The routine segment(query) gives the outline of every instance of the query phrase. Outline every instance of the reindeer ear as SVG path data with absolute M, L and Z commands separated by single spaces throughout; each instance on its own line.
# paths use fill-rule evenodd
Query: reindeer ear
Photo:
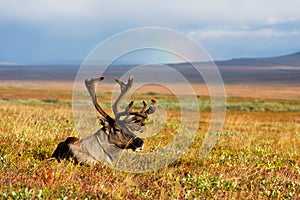
M 100 117 L 100 121 L 99 119 L 101 125 L 104 126 L 105 126 L 105 120 L 101 118 Z
M 100 118 L 100 122 L 104 129 L 107 129 L 111 126 L 109 126 L 109 122 L 102 118 Z M 109 134 L 109 132 L 107 131 L 104 132 L 107 134 Z

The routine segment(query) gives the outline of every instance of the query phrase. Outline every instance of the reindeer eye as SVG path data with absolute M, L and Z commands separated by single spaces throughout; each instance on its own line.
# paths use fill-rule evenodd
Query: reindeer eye
M 114 131 L 117 132 L 121 132 L 121 129 L 117 127 L 114 127 Z

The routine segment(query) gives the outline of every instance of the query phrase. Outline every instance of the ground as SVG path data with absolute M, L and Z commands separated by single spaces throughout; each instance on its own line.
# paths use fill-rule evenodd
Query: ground
M 300 199 L 300 105 L 297 92 L 293 93 L 287 98 L 278 98 L 278 89 L 266 89 L 271 96 L 259 96 L 249 97 L 249 92 L 241 92 L 238 97 L 229 96 L 228 100 L 225 125 L 216 144 L 210 153 L 202 159 L 199 156 L 204 134 L 207 130 L 210 119 L 210 109 L 205 106 L 201 107 L 200 125 L 194 142 L 183 156 L 162 169 L 144 173 L 131 173 L 118 171 L 100 163 L 93 166 L 79 166 L 66 161 L 60 163 L 49 159 L 57 144 L 69 136 L 79 136 L 72 119 L 71 94 L 70 85 L 62 87 L 55 87 L 50 82 L 43 86 L 33 84 L 29 87 L 13 84 L 2 84 L 0 88 L 0 183 L 0 199 L 96 199 L 214 199 Z M 171 123 L 156 138 L 145 139 L 146 151 L 154 150 L 158 140 L 163 140 L 167 141 L 171 130 L 176 130 L 177 125 Z M 153 95 L 162 103 L 170 103 L 173 96 L 165 93 L 161 96 L 161 91 L 151 92 L 143 90 L 134 98 L 143 99 L 150 99 Z M 168 114 L 176 121 L 180 116 L 176 107 L 169 106 Z M 198 97 L 200 102 L 209 102 L 209 98 L 204 93 Z M 104 90 L 101 94 L 107 102 L 110 93 Z M 245 86 L 238 86 L 242 90 L 246 90 Z M 233 85 L 227 87 L 237 87 Z

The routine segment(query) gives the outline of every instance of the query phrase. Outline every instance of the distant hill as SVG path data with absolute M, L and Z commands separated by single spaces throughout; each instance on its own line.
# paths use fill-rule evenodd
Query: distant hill
M 300 68 L 300 52 L 298 52 L 292 54 L 274 57 L 258 58 L 242 58 L 234 59 L 223 61 L 215 61 L 215 63 L 219 66 L 299 66 Z
M 219 69 L 225 83 L 237 83 L 244 82 L 242 83 L 261 82 L 274 82 L 295 83 L 300 84 L 300 52 L 283 56 L 264 58 L 242 58 L 223 61 L 217 61 L 215 62 Z M 0 66 L 0 81 L 7 80 L 45 80 L 50 81 L 54 80 L 69 81 L 74 81 L 75 77 L 80 65 L 78 64 L 68 65 L 64 64 L 42 65 L 21 65 L 9 63 L 2 63 Z M 190 63 L 177 63 L 175 64 L 166 64 L 178 71 L 186 77 L 189 81 L 197 83 L 203 83 L 204 81 Z M 136 65 L 130 65 L 126 64 L 122 65 L 118 64 L 117 66 L 110 67 L 104 74 L 107 78 L 107 80 L 113 80 L 113 77 L 117 76 L 121 76 Z M 197 63 L 204 66 L 208 63 Z
M 215 65 L 216 64 L 220 72 L 225 83 L 251 83 L 255 82 L 274 83 L 287 83 L 300 84 L 300 52 L 292 54 L 274 57 L 258 58 L 244 58 L 234 59 L 222 61 L 215 61 Z M 193 82 L 203 82 L 203 80 L 200 80 L 198 75 L 196 71 L 187 63 L 183 63 L 179 64 L 171 64 L 171 66 L 176 69 L 188 79 Z M 205 63 L 196 63 L 199 65 L 205 65 Z
M 11 66 L 22 65 L 17 63 L 4 62 L 0 62 L 0 66 L 3 65 L 7 66 Z
M 11 65 L 0 65 L 0 81 L 3 80 L 44 80 L 48 81 L 55 80 L 68 81 L 72 81 L 75 79 L 78 68 L 79 70 L 79 65 L 15 65 L 9 64 Z

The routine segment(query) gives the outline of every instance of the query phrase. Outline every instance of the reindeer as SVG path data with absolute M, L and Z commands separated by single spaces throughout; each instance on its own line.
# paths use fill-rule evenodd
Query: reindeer
M 118 105 L 124 96 L 133 85 L 133 77 L 130 77 L 127 84 L 123 83 L 119 78 L 115 78 L 115 80 L 120 86 L 121 92 L 112 107 L 115 118 L 115 120 L 105 112 L 98 103 L 96 92 L 96 84 L 104 79 L 104 77 L 85 79 L 85 85 L 91 97 L 94 106 L 97 111 L 102 117 L 100 121 L 102 127 L 95 133 L 83 139 L 81 139 L 74 137 L 69 137 L 63 142 L 59 143 L 51 157 L 55 158 L 59 161 L 62 159 L 73 159 L 75 163 L 86 164 L 93 164 L 99 161 L 103 163 L 111 164 L 118 159 L 120 152 L 125 149 L 130 149 L 136 152 L 138 152 L 142 150 L 144 146 L 143 140 L 135 135 L 132 131 L 142 131 L 142 126 L 145 126 L 145 121 L 148 117 L 148 115 L 154 113 L 158 104 L 155 99 L 151 99 L 151 104 L 147 110 L 147 103 L 143 100 L 143 107 L 140 111 L 134 112 L 132 109 L 133 102 L 132 100 L 123 112 L 118 112 Z

